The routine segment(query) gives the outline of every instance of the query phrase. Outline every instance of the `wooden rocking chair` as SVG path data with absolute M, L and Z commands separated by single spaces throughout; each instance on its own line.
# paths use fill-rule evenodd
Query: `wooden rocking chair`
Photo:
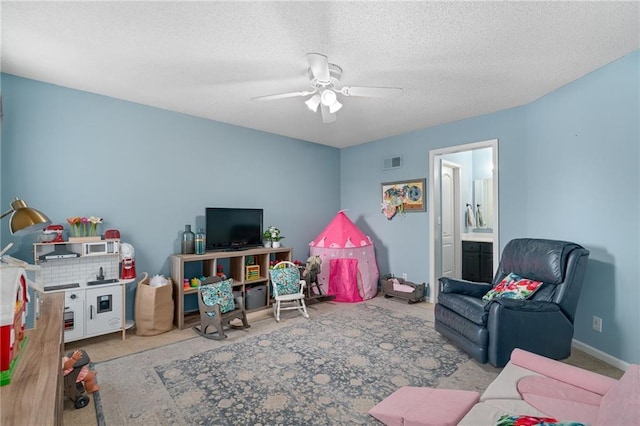
M 198 286 L 198 302 L 200 314 L 200 326 L 194 326 L 193 330 L 203 337 L 211 339 L 220 340 L 228 337 L 224 332 L 224 326 L 236 329 L 245 329 L 251 327 L 248 323 L 242 295 L 234 298 L 232 290 L 232 279 L 222 280 L 220 277 L 214 276 L 207 279 Z M 240 319 L 243 325 L 235 325 L 230 322 L 235 319 Z M 208 332 L 207 330 L 209 326 L 213 326 L 216 331 Z

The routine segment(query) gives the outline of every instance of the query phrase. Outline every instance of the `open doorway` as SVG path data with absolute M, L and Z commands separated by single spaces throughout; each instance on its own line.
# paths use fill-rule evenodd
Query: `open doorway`
M 493 272 L 497 269 L 499 257 L 498 141 L 496 139 L 432 150 L 429 154 L 429 164 L 431 175 L 429 182 L 429 204 L 432 212 L 429 217 L 430 253 L 429 264 L 431 288 L 428 301 L 435 304 L 439 290 L 438 278 L 446 274 L 461 279 L 460 259 L 462 255 L 462 241 L 466 240 L 492 242 Z M 455 165 L 456 181 L 451 181 L 451 164 Z M 469 206 L 474 214 L 469 216 L 467 210 Z M 457 260 L 458 264 L 452 263 L 456 269 L 451 269 L 452 262 Z M 452 183 L 458 186 L 452 188 Z

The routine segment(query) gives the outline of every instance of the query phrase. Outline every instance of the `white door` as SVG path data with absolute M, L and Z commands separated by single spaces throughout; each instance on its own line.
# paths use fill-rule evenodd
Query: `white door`
M 457 216 L 458 204 L 458 192 L 457 167 L 450 163 L 442 161 L 441 170 L 441 194 L 442 224 L 441 228 L 442 234 L 442 277 L 459 278 L 459 251 L 456 247 L 458 223 Z

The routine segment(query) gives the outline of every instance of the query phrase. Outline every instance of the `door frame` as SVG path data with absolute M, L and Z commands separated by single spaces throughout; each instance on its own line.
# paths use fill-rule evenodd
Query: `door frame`
M 493 265 L 494 273 L 498 266 L 500 249 L 499 242 L 499 232 L 500 224 L 499 220 L 498 161 L 498 139 L 483 141 L 441 148 L 429 151 L 429 169 L 431 173 L 431 179 L 429 179 L 429 204 L 431 213 L 429 217 L 429 272 L 431 287 L 429 294 L 429 303 L 436 303 L 439 290 L 438 279 L 441 272 L 441 232 L 440 228 L 441 218 L 440 214 L 441 210 L 441 168 L 438 159 L 444 155 L 486 148 L 492 148 L 492 159 L 493 165 L 492 176 L 493 192 L 494 196 L 493 203 L 494 223 L 492 236 L 493 246 Z

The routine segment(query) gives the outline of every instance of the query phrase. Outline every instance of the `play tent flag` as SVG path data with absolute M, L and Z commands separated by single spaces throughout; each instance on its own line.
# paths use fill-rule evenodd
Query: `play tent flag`
M 322 261 L 321 272 L 318 276 L 318 283 L 325 294 L 335 295 L 335 301 L 344 302 L 358 302 L 372 298 L 376 295 L 379 275 L 375 254 L 375 250 L 372 240 L 361 231 L 346 215 L 344 211 L 340 211 L 329 224 L 310 244 L 310 254 L 320 256 Z

